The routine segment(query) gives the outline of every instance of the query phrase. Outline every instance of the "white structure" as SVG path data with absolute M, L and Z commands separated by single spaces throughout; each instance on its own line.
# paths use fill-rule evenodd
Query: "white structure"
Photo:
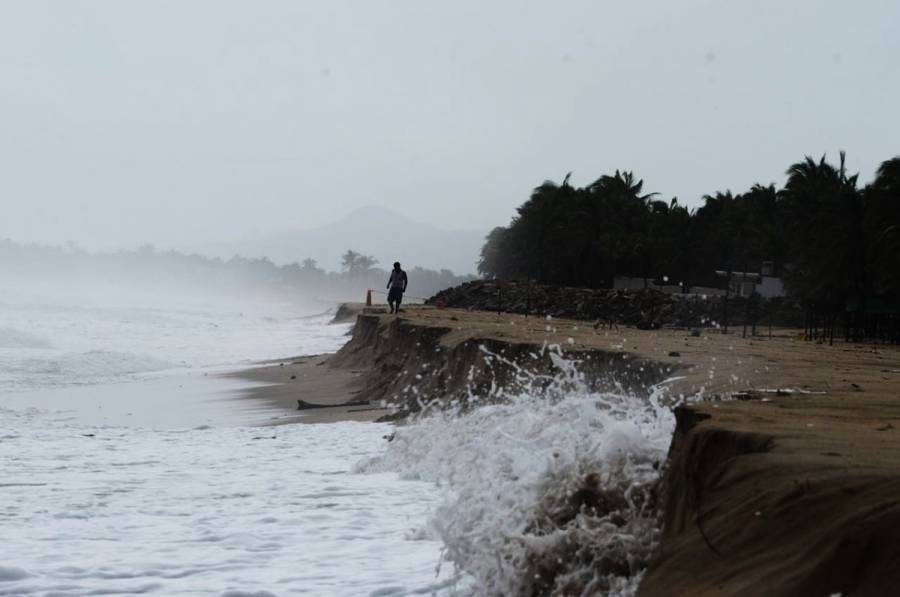
M 782 297 L 786 295 L 784 284 L 781 278 L 772 276 L 768 276 L 762 275 L 760 282 L 756 287 L 756 291 L 762 298 L 769 298 Z
M 782 297 L 786 295 L 785 289 L 782 279 L 774 275 L 774 266 L 772 261 L 766 261 L 761 263 L 760 272 L 731 272 L 728 295 L 746 298 L 754 293 L 763 298 L 771 298 Z M 679 283 L 662 285 L 656 284 L 650 279 L 621 276 L 616 276 L 613 281 L 613 288 L 619 290 L 633 290 L 651 289 L 672 294 L 681 294 L 683 289 Z M 689 288 L 691 295 L 719 296 L 727 294 L 724 288 L 713 288 L 694 286 Z M 720 277 L 728 277 L 728 271 L 718 270 L 714 272 Z
M 774 269 L 772 262 L 762 262 L 760 273 L 752 272 L 730 272 L 729 289 L 729 295 L 746 298 L 750 297 L 754 292 L 762 298 L 772 298 L 785 296 L 785 290 L 783 282 L 780 278 L 773 275 Z M 716 274 L 721 277 L 729 277 L 729 272 L 717 269 Z

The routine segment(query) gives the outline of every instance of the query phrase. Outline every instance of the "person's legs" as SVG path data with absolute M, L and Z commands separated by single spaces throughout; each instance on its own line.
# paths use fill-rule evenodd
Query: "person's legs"
M 388 294 L 388 301 L 391 308 L 391 313 L 394 314 L 398 313 L 399 311 L 402 295 L 401 289 L 396 288 L 391 288 Z

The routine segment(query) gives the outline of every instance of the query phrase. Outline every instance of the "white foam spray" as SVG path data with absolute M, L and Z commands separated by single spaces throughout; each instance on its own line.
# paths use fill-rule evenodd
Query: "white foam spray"
M 645 396 L 592 392 L 579 373 L 575 362 L 563 357 L 558 348 L 550 354 L 558 373 L 553 379 L 518 370 L 519 379 L 532 378 L 528 390 L 511 395 L 495 390 L 489 403 L 476 408 L 440 410 L 432 409 L 409 425 L 398 428 L 386 454 L 360 464 L 363 471 L 395 471 L 408 478 L 429 480 L 446 488 L 446 498 L 430 520 L 429 529 L 443 540 L 445 558 L 472 581 L 472 593 L 488 595 L 602 594 L 632 595 L 659 537 L 653 489 L 675 428 L 672 410 L 661 403 L 663 391 L 655 386 Z M 488 359 L 502 359 L 497 355 L 487 354 Z M 480 397 L 470 396 L 470 404 Z

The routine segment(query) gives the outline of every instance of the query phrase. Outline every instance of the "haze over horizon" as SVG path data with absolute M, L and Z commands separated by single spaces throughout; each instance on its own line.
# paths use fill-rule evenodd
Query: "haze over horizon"
M 235 255 L 251 258 L 265 257 L 280 265 L 294 262 L 299 263 L 308 258 L 315 260 L 318 266 L 330 271 L 341 271 L 342 255 L 349 249 L 377 259 L 376 267 L 390 269 L 391 263 L 400 259 L 406 268 L 422 267 L 434 270 L 449 269 L 458 275 L 474 274 L 481 248 L 488 230 L 446 229 L 442 227 L 415 221 L 384 206 L 369 205 L 358 208 L 338 219 L 317 227 L 280 232 L 251 234 L 221 241 L 187 245 L 181 249 L 226 260 Z
M 645 189 L 696 207 L 703 194 L 784 180 L 784 168 L 806 155 L 848 153 L 848 167 L 868 182 L 881 161 L 898 154 L 895 106 L 900 80 L 893 61 L 900 53 L 900 4 L 878 0 L 849 5 L 832 1 L 725 3 L 700 0 L 679 3 L 533 2 L 488 5 L 466 1 L 449 4 L 410 2 L 253 3 L 222 1 L 130 3 L 88 0 L 8 2 L 0 6 L 0 238 L 54 244 L 72 240 L 89 249 L 132 248 L 144 243 L 177 248 L 321 227 L 367 205 L 379 205 L 438 229 L 483 231 L 506 223 L 535 186 L 573 171 L 572 183 L 580 186 L 616 169 L 629 169 L 645 181 Z

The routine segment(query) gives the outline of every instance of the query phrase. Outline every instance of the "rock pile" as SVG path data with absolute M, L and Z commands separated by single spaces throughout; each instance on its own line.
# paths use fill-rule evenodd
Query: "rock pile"
M 670 294 L 651 289 L 632 291 L 608 289 L 594 289 L 550 286 L 527 282 L 487 280 L 475 280 L 440 292 L 428 300 L 427 304 L 474 310 L 497 311 L 539 316 L 547 316 L 595 321 L 602 325 L 620 324 L 649 329 L 665 326 L 690 327 L 704 327 L 720 325 L 725 321 L 726 311 L 729 325 L 742 325 L 745 319 L 750 323 L 755 318 L 758 324 L 794 325 L 802 313 L 779 300 L 757 300 L 755 305 L 746 299 L 715 296 Z

